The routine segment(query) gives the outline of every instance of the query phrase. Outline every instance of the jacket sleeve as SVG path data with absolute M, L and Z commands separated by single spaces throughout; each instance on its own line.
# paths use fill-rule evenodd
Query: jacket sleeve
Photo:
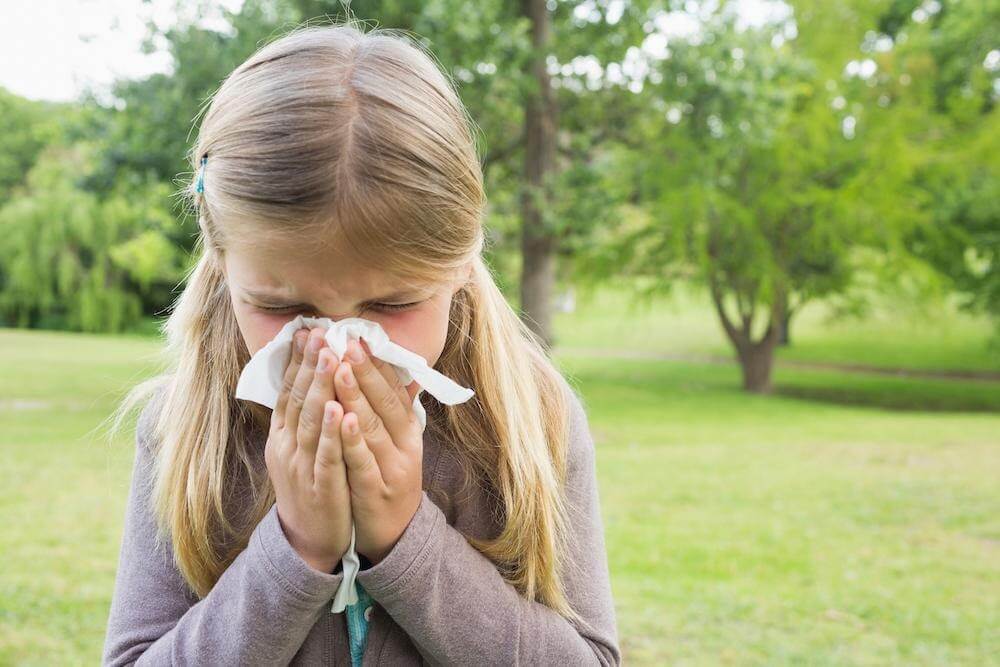
M 433 664 L 526 665 L 559 664 L 620 665 L 621 659 L 604 539 L 596 475 L 594 446 L 583 405 L 572 390 L 567 494 L 571 517 L 571 560 L 576 564 L 564 573 L 568 600 L 591 628 L 578 627 L 546 605 L 526 599 L 502 577 L 496 566 L 469 543 L 462 533 L 447 523 L 444 513 L 424 491 L 418 509 L 393 549 L 376 565 L 358 572 L 358 581 L 406 632 L 426 661 Z
M 313 625 L 321 618 L 343 577 L 318 571 L 305 562 L 288 542 L 278 518 L 276 503 L 254 529 L 246 549 L 228 566 L 207 596 L 200 600 L 189 589 L 175 565 L 169 539 L 165 545 L 156 545 L 156 526 L 150 504 L 152 454 L 147 441 L 153 398 L 140 415 L 137 431 L 134 462 L 115 583 L 103 651 L 102 665 L 232 664 L 247 665 L 288 664 L 300 648 Z

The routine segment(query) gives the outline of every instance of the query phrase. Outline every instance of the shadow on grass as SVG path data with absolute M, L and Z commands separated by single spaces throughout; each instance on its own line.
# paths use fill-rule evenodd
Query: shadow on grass
M 628 394 L 630 403 L 655 409 L 657 405 L 688 406 L 697 415 L 702 409 L 715 415 L 750 406 L 755 410 L 780 409 L 781 399 L 790 399 L 804 407 L 810 404 L 834 406 L 838 405 L 904 412 L 932 412 L 1000 413 L 1000 383 L 975 379 L 918 377 L 784 366 L 775 368 L 773 395 L 745 393 L 741 388 L 741 376 L 738 364 L 705 363 L 606 357 L 586 355 L 576 356 L 566 354 L 560 358 L 573 381 L 585 384 L 594 401 L 618 399 L 621 394 Z
M 975 381 L 880 377 L 856 373 L 796 373 L 782 375 L 775 383 L 774 395 L 795 399 L 897 411 L 920 412 L 971 412 L 1000 413 L 1000 383 Z

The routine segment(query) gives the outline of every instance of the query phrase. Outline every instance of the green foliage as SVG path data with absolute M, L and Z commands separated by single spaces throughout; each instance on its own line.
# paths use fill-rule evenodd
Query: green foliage
M 0 87 L 0 116 L 3 120 L 3 131 L 0 135 L 0 206 L 14 194 L 14 187 L 23 184 L 27 174 L 44 147 L 58 137 L 60 132 L 59 123 L 61 117 L 67 113 L 63 105 L 46 102 L 36 102 L 21 98 Z
M 871 161 L 869 171 L 875 181 L 893 173 L 892 182 L 882 183 L 907 196 L 895 198 L 909 215 L 900 246 L 950 279 L 950 287 L 965 294 L 965 307 L 994 315 L 998 324 L 996 342 L 1000 345 L 1000 110 L 996 103 L 1000 95 L 997 28 L 1000 23 L 1000 2 L 993 0 L 971 3 L 947 0 L 923 9 L 896 2 L 879 23 L 884 35 L 874 37 L 892 46 L 872 54 L 879 73 L 868 81 L 855 85 L 854 96 L 865 109 L 860 121 L 869 125 L 868 138 L 886 157 L 882 165 Z
M 103 199 L 79 186 L 93 160 L 94 147 L 81 142 L 70 148 L 54 146 L 45 151 L 28 174 L 23 194 L 0 208 L 0 266 L 4 267 L 3 281 L 0 285 L 0 320 L 9 326 L 57 328 L 96 332 L 123 332 L 143 314 L 143 300 L 157 283 L 175 284 L 181 277 L 181 253 L 169 235 L 175 221 L 165 206 L 169 193 L 164 185 L 153 181 L 142 187 L 117 190 Z

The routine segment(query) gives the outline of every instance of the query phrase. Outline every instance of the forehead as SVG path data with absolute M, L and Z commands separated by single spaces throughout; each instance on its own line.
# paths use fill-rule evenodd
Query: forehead
M 362 265 L 339 253 L 325 252 L 309 252 L 272 246 L 265 251 L 242 248 L 226 249 L 225 260 L 228 280 L 241 289 L 263 292 L 273 295 L 309 299 L 361 299 L 398 292 L 418 290 L 429 287 L 428 283 L 398 277 L 376 267 Z

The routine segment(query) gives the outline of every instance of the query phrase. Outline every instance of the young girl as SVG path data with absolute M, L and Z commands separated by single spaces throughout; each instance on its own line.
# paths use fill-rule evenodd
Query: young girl
M 399 33 L 347 24 L 298 28 L 260 49 L 230 75 L 213 97 L 191 157 L 197 178 L 190 191 L 199 211 L 198 261 L 164 328 L 172 371 L 135 387 L 115 415 L 115 429 L 139 399 L 150 397 L 138 418 L 135 461 L 103 658 L 104 664 L 323 665 L 487 664 L 608 665 L 621 663 L 595 473 L 594 448 L 583 404 L 503 297 L 483 259 L 483 182 L 471 121 L 447 78 L 427 53 Z M 427 423 L 422 433 L 414 417 L 415 383 L 403 388 L 390 368 L 353 340 L 342 360 L 324 343 L 321 329 L 300 328 L 276 409 L 233 398 L 238 377 L 251 356 L 300 313 L 310 317 L 363 317 L 379 323 L 392 341 L 424 357 L 432 367 L 476 393 L 469 401 L 451 407 L 422 394 Z M 330 613 L 353 520 L 356 530 L 358 602 L 343 613 Z

